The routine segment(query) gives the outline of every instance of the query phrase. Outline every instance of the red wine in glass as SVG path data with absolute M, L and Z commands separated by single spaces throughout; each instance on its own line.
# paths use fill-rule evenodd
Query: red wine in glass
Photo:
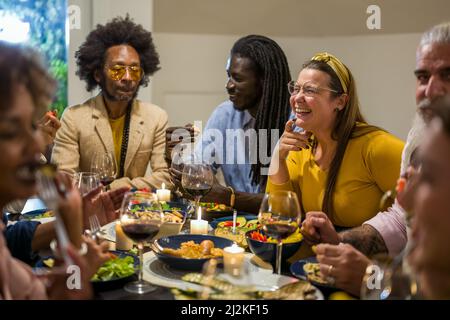
M 100 181 L 104 187 L 108 186 L 109 185 L 114 181 L 114 177 L 102 177 L 101 176 Z
M 297 226 L 289 224 L 279 222 L 275 222 L 273 223 L 268 223 L 264 225 L 263 229 L 267 236 L 277 239 L 284 239 L 286 238 L 295 232 L 297 228 Z
M 134 223 L 128 223 L 126 224 L 122 224 L 122 228 L 124 233 L 131 239 L 136 242 L 144 242 L 150 240 L 158 233 L 160 229 L 159 225 L 152 224 Z
M 201 197 L 205 196 L 210 190 L 211 189 L 211 185 L 204 184 L 200 184 L 193 187 L 186 187 L 184 188 L 186 192 L 190 194 L 193 198 Z

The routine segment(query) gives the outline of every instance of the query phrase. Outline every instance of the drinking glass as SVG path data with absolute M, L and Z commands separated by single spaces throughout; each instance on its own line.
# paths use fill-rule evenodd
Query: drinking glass
M 418 295 L 418 284 L 415 276 L 406 259 L 404 259 L 408 250 L 405 249 L 402 253 L 393 259 L 384 255 L 379 255 L 373 258 L 371 265 L 368 266 L 365 273 L 361 287 L 361 299 L 366 300 L 408 300 L 412 299 Z
M 93 172 L 78 172 L 74 177 L 74 181 L 82 196 L 83 196 L 99 186 L 100 186 L 100 179 L 98 174 Z
M 143 280 L 143 251 L 144 243 L 151 240 L 159 231 L 163 220 L 163 214 L 161 206 L 155 194 L 143 192 L 130 192 L 124 195 L 121 210 L 120 223 L 124 233 L 127 236 L 137 244 L 139 252 L 139 276 L 138 281 L 128 283 L 124 288 L 127 292 L 142 294 L 156 290 L 156 287 Z
M 266 235 L 277 240 L 276 257 L 276 273 L 281 274 L 282 240 L 295 232 L 300 225 L 301 219 L 301 210 L 297 196 L 294 192 L 288 191 L 275 191 L 265 195 L 261 204 L 258 216 L 258 219 Z
M 182 186 L 185 192 L 192 196 L 195 200 L 195 208 L 196 212 L 199 212 L 201 198 L 207 194 L 211 189 L 214 181 L 214 177 L 213 172 L 210 166 L 202 163 L 198 163 L 194 161 L 190 163 L 186 163 L 183 168 L 182 179 Z
M 100 181 L 104 187 L 108 188 L 109 184 L 113 182 L 116 177 L 117 173 L 117 167 L 116 163 L 115 158 L 112 152 L 108 151 L 104 152 L 97 152 L 92 159 L 91 166 L 91 172 L 98 173 Z

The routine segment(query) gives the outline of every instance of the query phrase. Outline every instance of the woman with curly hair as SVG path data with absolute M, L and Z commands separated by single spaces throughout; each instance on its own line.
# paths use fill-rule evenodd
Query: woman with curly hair
M 0 209 L 12 201 L 31 197 L 37 193 L 38 186 L 36 176 L 40 163 L 40 155 L 44 148 L 44 137 L 38 123 L 52 99 L 56 83 L 43 66 L 39 57 L 33 50 L 0 41 L 0 93 L 2 97 L 0 101 L 0 149 L 2 153 L 0 160 Z M 10 240 L 29 242 L 28 247 L 38 246 L 35 242 L 48 242 L 55 237 L 53 221 L 42 225 L 27 220 L 15 223 L 29 226 L 14 230 L 5 230 L 3 213 L 0 211 L 0 299 L 80 299 L 92 297 L 90 279 L 100 265 L 105 261 L 106 255 L 98 254 L 90 249 L 99 250 L 99 246 L 90 240 L 88 255 L 82 257 L 75 249 L 79 248 L 81 243 L 82 213 L 81 199 L 79 193 L 71 184 L 69 179 L 61 175 L 58 179 L 65 189 L 64 195 L 58 199 L 59 212 L 66 227 L 71 244 L 68 249 L 68 253 L 74 263 L 80 267 L 81 287 L 77 290 L 68 290 L 67 285 L 67 273 L 58 268 L 43 278 L 36 276 L 28 265 L 13 257 L 10 248 Z M 34 236 L 31 242 L 27 236 Z
M 136 98 L 139 88 L 148 84 L 150 76 L 159 70 L 159 56 L 155 49 L 151 33 L 145 30 L 142 26 L 135 23 L 127 16 L 126 18 L 116 18 L 104 25 L 99 25 L 89 35 L 75 55 L 78 67 L 77 75 L 86 82 L 87 91 L 93 91 L 98 85 L 101 90 L 97 96 L 83 103 L 66 109 L 61 120 L 61 127 L 56 136 L 52 157 L 52 161 L 58 165 L 60 169 L 72 173 L 79 171 L 91 171 L 91 163 L 95 154 L 101 152 L 109 152 L 113 154 L 117 165 L 117 177 L 111 184 L 112 189 L 125 186 L 139 188 L 159 188 L 163 182 L 170 186 L 167 164 L 164 158 L 165 135 L 168 119 L 167 113 L 156 105 L 142 102 Z M 145 175 L 149 163 L 153 172 L 149 177 Z

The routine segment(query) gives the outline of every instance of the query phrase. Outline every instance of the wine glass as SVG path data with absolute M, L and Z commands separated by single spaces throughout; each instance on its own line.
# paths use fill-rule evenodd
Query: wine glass
M 132 240 L 137 243 L 139 251 L 139 280 L 128 284 L 123 288 L 128 292 L 142 294 L 156 290 L 156 287 L 143 280 L 143 250 L 144 242 L 149 241 L 158 233 L 163 222 L 163 215 L 161 206 L 155 194 L 144 192 L 130 192 L 125 194 L 122 204 L 120 222 L 124 234 Z
M 301 219 L 301 210 L 297 196 L 294 192 L 288 191 L 275 191 L 265 195 L 261 204 L 258 216 L 258 219 L 266 235 L 277 240 L 276 257 L 276 272 L 281 275 L 282 253 L 282 240 L 295 232 L 300 225 Z
M 99 175 L 100 181 L 104 187 L 108 189 L 109 185 L 113 182 L 116 177 L 117 173 L 117 167 L 116 163 L 115 158 L 112 152 L 108 151 L 104 152 L 97 152 L 92 159 L 91 166 L 91 172 L 97 173 Z
M 361 300 L 408 300 L 412 299 L 418 295 L 418 285 L 417 280 L 405 257 L 406 257 L 409 250 L 406 249 L 393 259 L 386 255 L 378 255 L 372 259 L 371 263 L 367 268 L 361 286 Z
M 201 198 L 207 194 L 211 189 L 214 181 L 214 177 L 213 172 L 210 166 L 206 164 L 200 163 L 194 161 L 185 164 L 183 168 L 182 179 L 182 186 L 185 191 L 195 199 L 195 208 L 196 212 L 200 212 L 200 202 Z
M 180 143 L 172 152 L 171 170 L 177 172 L 177 176 L 176 181 L 180 181 L 177 183 L 175 183 L 175 190 L 173 191 L 176 197 L 176 201 L 178 201 L 184 205 L 186 205 L 186 211 L 188 217 L 193 213 L 195 209 L 195 205 L 193 201 L 189 199 L 183 197 L 183 189 L 181 185 L 181 181 L 183 169 L 185 164 L 194 162 L 195 156 L 192 148 L 192 144 L 184 144 Z
M 92 190 L 96 188 L 100 185 L 100 179 L 98 174 L 93 172 L 78 172 L 74 178 L 76 185 L 79 190 L 81 195 L 83 196 L 90 192 Z

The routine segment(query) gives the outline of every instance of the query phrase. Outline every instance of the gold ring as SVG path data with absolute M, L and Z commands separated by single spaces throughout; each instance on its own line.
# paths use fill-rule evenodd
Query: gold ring
M 333 265 L 329 265 L 328 270 L 328 275 L 331 276 L 332 268 L 333 270 Z

